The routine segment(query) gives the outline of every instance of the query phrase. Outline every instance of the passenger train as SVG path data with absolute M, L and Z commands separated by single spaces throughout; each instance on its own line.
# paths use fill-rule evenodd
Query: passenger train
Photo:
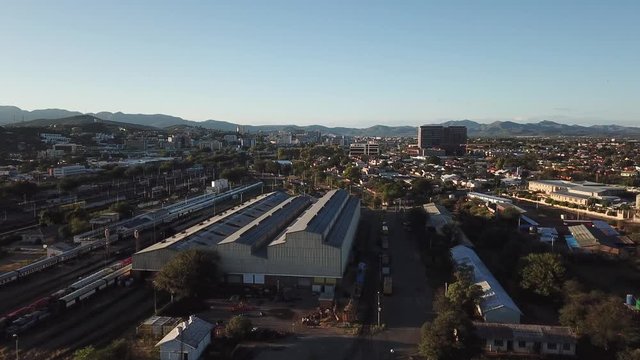
M 260 188 L 263 184 L 259 182 L 231 190 L 221 194 L 207 194 L 198 196 L 184 202 L 176 203 L 154 212 L 137 216 L 133 218 L 124 220 L 112 225 L 117 230 L 109 236 L 110 244 L 122 239 L 131 238 L 136 230 L 141 231 L 149 229 L 162 224 L 166 224 L 211 206 L 215 203 L 235 198 L 242 193 Z M 13 271 L 0 274 L 0 287 L 36 272 L 44 270 L 59 263 L 67 261 L 94 250 L 105 247 L 106 241 L 103 229 L 98 229 L 74 236 L 74 241 L 84 243 L 64 253 L 40 260 Z

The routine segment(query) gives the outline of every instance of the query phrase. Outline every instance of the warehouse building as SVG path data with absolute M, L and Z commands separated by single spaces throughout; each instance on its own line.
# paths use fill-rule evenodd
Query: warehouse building
M 258 284 L 289 286 L 293 285 L 309 287 L 313 285 L 325 292 L 331 292 L 345 272 L 360 216 L 360 201 L 343 190 L 332 190 L 318 200 L 307 196 L 290 196 L 282 192 L 275 192 L 263 195 L 214 217 L 136 253 L 133 257 L 133 271 L 159 271 L 163 265 L 181 251 L 194 248 L 216 249 L 220 256 L 222 269 L 229 283 Z
M 585 206 L 588 204 L 589 199 L 609 200 L 612 201 L 618 199 L 617 196 L 625 192 L 626 188 L 619 186 L 609 185 L 584 181 L 585 182 L 572 182 L 561 180 L 530 180 L 528 186 L 529 190 L 534 191 L 540 191 L 546 193 L 551 198 L 557 201 L 564 201 Z
M 473 280 L 476 285 L 480 286 L 482 293 L 479 305 L 477 306 L 477 310 L 486 322 L 501 323 L 510 323 L 519 324 L 522 313 L 515 303 L 478 256 L 475 251 L 468 247 L 463 245 L 459 245 L 454 247 L 450 250 L 453 262 L 459 267 L 465 266 L 471 268 L 473 272 Z

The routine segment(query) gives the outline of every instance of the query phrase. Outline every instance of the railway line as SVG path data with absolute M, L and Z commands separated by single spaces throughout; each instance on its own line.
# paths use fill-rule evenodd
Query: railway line
M 262 183 L 256 183 L 231 190 L 221 194 L 208 194 L 197 196 L 191 199 L 171 205 L 151 213 L 140 215 L 109 226 L 116 231 L 110 232 L 102 229 L 94 230 L 75 236 L 73 241 L 82 245 L 58 255 L 43 259 L 13 271 L 0 274 L 0 286 L 14 282 L 38 272 L 44 271 L 60 263 L 84 256 L 89 252 L 100 249 L 122 240 L 133 237 L 135 233 L 151 229 L 165 225 L 171 224 L 176 221 L 183 221 L 204 210 L 221 202 L 240 197 L 241 201 L 244 193 L 255 191 L 262 188 Z
M 27 304 L 46 294 L 52 293 L 76 280 L 80 277 L 90 273 L 104 266 L 104 254 L 101 258 L 96 254 L 91 254 L 94 255 L 81 260 L 77 260 L 75 264 L 67 263 L 58 265 L 58 267 L 49 272 L 39 274 L 23 282 L 14 283 L 2 289 L 2 293 L 0 296 L 0 314 L 8 313 L 18 308 L 22 305 Z
M 64 358 L 69 356 L 74 349 L 86 344 L 100 345 L 111 340 L 117 332 L 131 327 L 132 321 L 149 315 L 153 306 L 148 293 L 150 289 L 140 290 L 147 295 L 130 295 L 130 288 L 105 289 L 120 283 L 121 273 L 97 271 L 105 265 L 105 252 L 89 252 L 81 256 L 75 256 L 64 261 L 58 261 L 41 269 L 37 269 L 39 264 L 31 264 L 27 279 L 18 276 L 4 285 L 0 300 L 0 324 L 7 334 L 19 330 L 21 342 L 25 348 L 33 341 L 33 350 L 27 358 Z M 169 226 L 174 231 L 180 231 L 211 216 L 210 208 L 201 205 L 200 209 L 188 211 L 189 216 L 180 216 L 170 223 L 159 224 L 152 234 L 149 230 L 140 236 L 141 243 L 155 243 L 157 233 L 168 232 Z M 111 253 L 129 257 L 136 249 L 133 241 L 122 241 L 115 244 Z M 216 212 L 223 212 L 237 204 L 233 201 L 221 203 Z M 0 359 L 4 353 L 8 349 L 0 349 Z M 177 212 L 185 210 L 183 203 Z M 132 294 L 138 294 L 139 290 L 131 290 Z M 21 325 L 24 321 L 28 321 L 28 326 Z M 36 325 L 31 325 L 34 317 Z M 107 292 L 99 296 L 94 294 Z M 92 327 L 89 333 L 86 327 Z M 128 316 L 121 316 L 124 311 Z M 251 188 L 255 190 L 257 183 Z M 78 281 L 81 276 L 85 279 Z
M 25 333 L 20 336 L 21 359 L 45 360 L 70 358 L 75 350 L 88 345 L 101 346 L 105 345 L 131 327 L 132 321 L 142 320 L 150 315 L 153 311 L 152 290 L 143 286 L 133 286 L 131 287 L 118 287 L 100 296 L 89 300 L 75 308 L 72 316 L 64 316 L 49 320 L 41 326 Z M 0 358 L 11 358 L 6 355 L 13 355 L 12 343 L 10 341 L 0 348 Z

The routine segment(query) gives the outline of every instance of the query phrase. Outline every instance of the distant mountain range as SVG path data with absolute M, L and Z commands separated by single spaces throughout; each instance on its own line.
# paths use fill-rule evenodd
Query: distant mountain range
M 133 114 L 104 112 L 83 114 L 79 112 L 57 109 L 51 109 L 27 111 L 14 106 L 0 106 L 0 125 L 8 125 L 16 127 L 44 127 L 56 124 L 70 125 L 91 122 L 98 122 L 115 126 L 137 125 L 136 128 L 165 128 L 178 125 L 200 127 L 225 131 L 235 131 L 238 126 L 243 126 L 245 130 L 250 132 L 267 131 L 292 131 L 296 130 L 319 131 L 323 134 L 329 134 L 351 136 L 417 136 L 417 126 L 391 126 L 377 125 L 366 128 L 329 127 L 318 125 L 301 126 L 293 125 L 241 125 L 219 120 L 194 121 L 163 114 Z M 480 123 L 469 120 L 457 120 L 441 123 L 445 126 L 460 125 L 466 126 L 470 137 L 560 136 L 579 136 L 640 137 L 640 127 L 629 127 L 614 125 L 600 125 L 586 126 L 562 124 L 551 121 L 541 121 L 537 123 L 517 123 L 509 121 L 498 121 L 487 124 Z

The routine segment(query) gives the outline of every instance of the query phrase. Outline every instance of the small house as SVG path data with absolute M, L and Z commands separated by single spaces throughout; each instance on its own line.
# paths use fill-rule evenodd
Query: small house
M 509 354 L 516 355 L 539 356 L 552 355 L 575 356 L 576 352 L 577 336 L 569 327 L 525 324 L 499 323 L 490 323 L 474 322 L 476 334 L 481 340 L 481 345 L 484 352 L 488 355 Z
M 211 331 L 215 326 L 206 321 L 194 316 L 190 316 L 188 320 L 180 323 L 157 343 L 155 347 L 160 347 L 160 360 L 196 360 L 200 358 L 204 351 L 211 342 Z

